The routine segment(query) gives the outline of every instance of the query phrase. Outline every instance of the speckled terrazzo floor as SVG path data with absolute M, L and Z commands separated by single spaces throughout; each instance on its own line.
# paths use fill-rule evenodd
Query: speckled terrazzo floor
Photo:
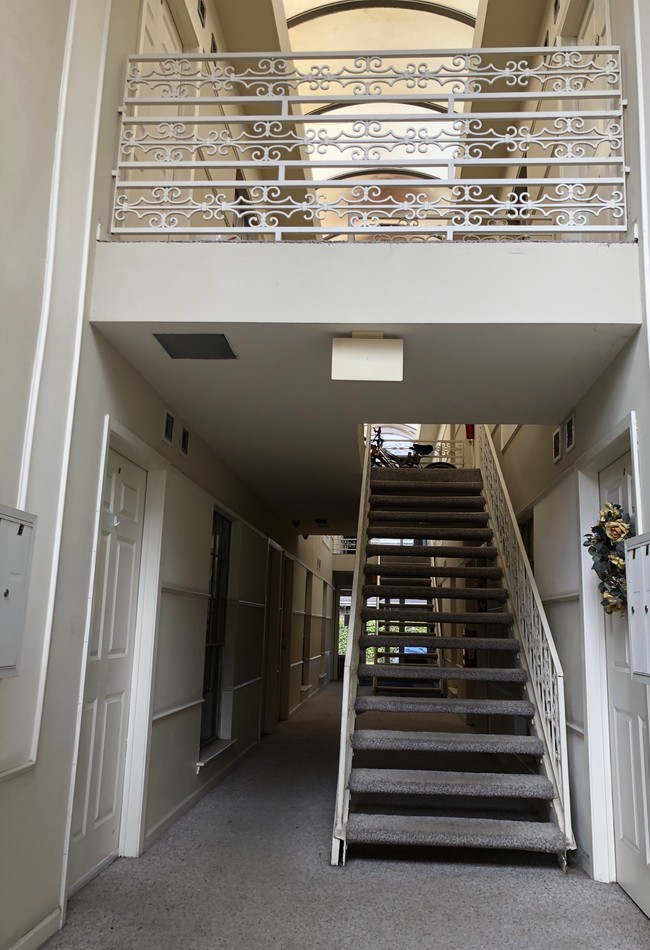
M 436 852 L 434 856 L 394 855 L 388 860 L 351 855 L 346 868 L 331 868 L 329 860 L 339 723 L 339 692 L 335 685 L 322 692 L 290 722 L 260 744 L 244 763 L 138 860 L 119 859 L 71 900 L 65 929 L 46 944 L 47 950 L 264 950 L 434 950 L 650 950 L 650 922 L 616 885 L 596 884 L 575 869 L 564 875 L 551 858 L 521 855 L 508 862 L 497 853 Z

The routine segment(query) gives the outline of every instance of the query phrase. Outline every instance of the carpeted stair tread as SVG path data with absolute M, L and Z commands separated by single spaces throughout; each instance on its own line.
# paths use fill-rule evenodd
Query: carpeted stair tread
M 387 545 L 376 542 L 367 545 L 366 550 L 367 557 L 384 556 L 392 556 L 425 558 L 440 557 L 464 559 L 475 559 L 496 560 L 498 553 L 496 547 L 488 546 L 458 546 L 444 545 L 432 546 L 422 545 L 404 546 L 387 544 Z
M 494 537 L 491 528 L 447 527 L 439 527 L 435 525 L 417 525 L 411 524 L 399 525 L 377 524 L 367 528 L 367 538 L 406 539 L 441 540 L 446 541 L 490 541 Z
M 398 647 L 403 645 L 428 647 L 434 649 L 457 649 L 492 650 L 513 653 L 519 652 L 520 648 L 518 642 L 511 638 L 442 637 L 434 635 L 415 635 L 406 633 L 389 635 L 363 634 L 360 638 L 360 647 L 364 649 L 373 647 L 382 648 L 394 646 Z
M 543 742 L 538 736 L 520 735 L 420 732 L 390 730 L 360 729 L 355 732 L 352 739 L 353 749 L 360 751 L 391 751 L 400 752 L 409 751 L 416 752 L 500 754 L 527 755 L 542 758 L 544 749 Z
M 406 510 L 382 509 L 378 510 L 373 507 L 369 514 L 369 522 L 373 524 L 377 522 L 386 523 L 396 522 L 400 523 L 405 522 L 412 524 L 425 523 L 460 526 L 475 525 L 487 525 L 489 518 L 487 512 L 475 511 L 460 511 L 456 512 L 442 511 Z
M 524 773 L 429 771 L 412 769 L 387 769 L 353 768 L 350 777 L 350 792 L 360 794 L 425 795 L 520 798 L 551 801 L 555 797 L 552 783 L 544 775 Z
M 439 667 L 432 664 L 428 665 L 386 663 L 376 663 L 372 664 L 360 664 L 358 668 L 359 677 L 373 677 L 378 679 L 435 680 L 458 681 L 505 682 L 523 684 L 527 682 L 528 677 L 524 669 L 518 668 L 505 669 L 499 668 L 491 668 Z
M 455 699 L 431 697 L 383 696 L 358 696 L 355 705 L 357 713 L 369 712 L 424 713 L 434 713 L 475 714 L 517 716 L 532 719 L 534 715 L 533 704 L 525 700 L 501 700 Z
M 372 491 L 370 499 L 371 510 L 390 509 L 394 508 L 405 509 L 412 508 L 426 510 L 432 512 L 438 510 L 442 513 L 451 509 L 483 511 L 485 507 L 485 498 L 481 495 L 456 495 L 446 494 L 439 496 L 428 494 L 407 495 L 402 493 L 381 493 Z
M 440 480 L 434 482 L 421 478 L 411 481 L 396 481 L 383 476 L 371 481 L 372 491 L 381 494 L 395 493 L 396 496 L 400 494 L 409 494 L 415 492 L 422 492 L 429 496 L 438 496 L 448 493 L 456 496 L 462 494 L 477 496 L 481 495 L 483 488 L 483 482 L 478 480 L 462 482 L 458 481 L 452 482 Z
M 375 620 L 380 621 L 403 621 L 430 625 L 438 623 L 456 623 L 468 625 L 477 624 L 483 625 L 492 624 L 506 626 L 511 626 L 513 621 L 512 614 L 505 612 L 463 612 L 433 611 L 419 607 L 402 607 L 390 609 L 368 607 L 364 607 L 361 612 L 361 617 L 364 622 Z
M 382 561 L 381 565 L 377 564 L 365 564 L 364 569 L 364 574 L 369 577 L 379 576 L 383 577 L 433 578 L 439 577 L 452 578 L 480 578 L 501 579 L 503 575 L 501 567 L 497 566 L 454 566 L 450 567 L 436 566 L 425 563 L 420 564 L 416 562 L 395 564 Z
M 501 588 L 482 588 L 460 587 L 454 588 L 444 587 L 396 585 L 392 584 L 378 585 L 364 585 L 362 591 L 364 598 L 380 597 L 428 600 L 440 599 L 495 601 L 503 604 L 508 598 L 508 590 Z
M 556 825 L 549 822 L 535 822 L 489 819 L 416 816 L 373 815 L 354 813 L 349 815 L 347 829 L 347 839 L 349 843 L 433 846 L 446 847 L 501 848 L 562 854 L 566 847 L 564 835 Z

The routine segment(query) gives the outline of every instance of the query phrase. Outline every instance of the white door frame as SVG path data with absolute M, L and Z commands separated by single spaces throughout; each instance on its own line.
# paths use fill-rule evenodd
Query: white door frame
M 585 660 L 585 736 L 588 758 L 592 847 L 592 873 L 595 881 L 612 882 L 616 880 L 614 821 L 610 743 L 606 647 L 604 615 L 596 593 L 595 578 L 587 558 L 581 557 L 581 606 L 583 645 Z M 600 505 L 598 474 L 609 464 L 629 450 L 632 458 L 637 534 L 644 531 L 640 493 L 638 439 L 635 413 L 631 412 L 588 452 L 577 461 L 579 500 L 579 516 L 581 529 L 585 534 L 596 520 Z
M 74 791 L 78 759 L 86 668 L 90 637 L 96 562 L 99 539 L 103 486 L 110 447 L 147 471 L 144 520 L 135 632 L 133 664 L 127 733 L 126 757 L 118 854 L 131 857 L 141 855 L 144 844 L 144 824 L 149 755 L 155 648 L 158 620 L 162 535 L 166 478 L 169 463 L 154 450 L 107 414 L 104 419 L 100 456 L 93 536 L 75 731 L 74 747 L 67 813 L 61 893 L 60 897 L 64 921 L 68 890 L 68 863 Z

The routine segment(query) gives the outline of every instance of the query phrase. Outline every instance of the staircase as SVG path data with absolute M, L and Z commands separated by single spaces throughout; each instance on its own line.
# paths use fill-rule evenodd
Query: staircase
M 483 491 L 483 478 L 480 469 L 373 469 L 370 473 L 357 582 L 358 629 L 347 674 L 348 708 L 345 712 L 332 864 L 345 859 L 346 847 L 392 845 L 513 849 L 565 854 L 572 843 L 563 801 L 558 809 L 558 768 L 535 699 L 520 641 L 512 634 L 515 623 Z

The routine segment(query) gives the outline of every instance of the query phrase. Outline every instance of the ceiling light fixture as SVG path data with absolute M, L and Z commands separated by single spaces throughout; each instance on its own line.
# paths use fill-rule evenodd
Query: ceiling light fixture
M 331 379 L 336 380 L 377 381 L 403 381 L 403 339 L 385 339 L 381 333 L 354 333 L 349 337 L 332 339 L 332 360 Z

